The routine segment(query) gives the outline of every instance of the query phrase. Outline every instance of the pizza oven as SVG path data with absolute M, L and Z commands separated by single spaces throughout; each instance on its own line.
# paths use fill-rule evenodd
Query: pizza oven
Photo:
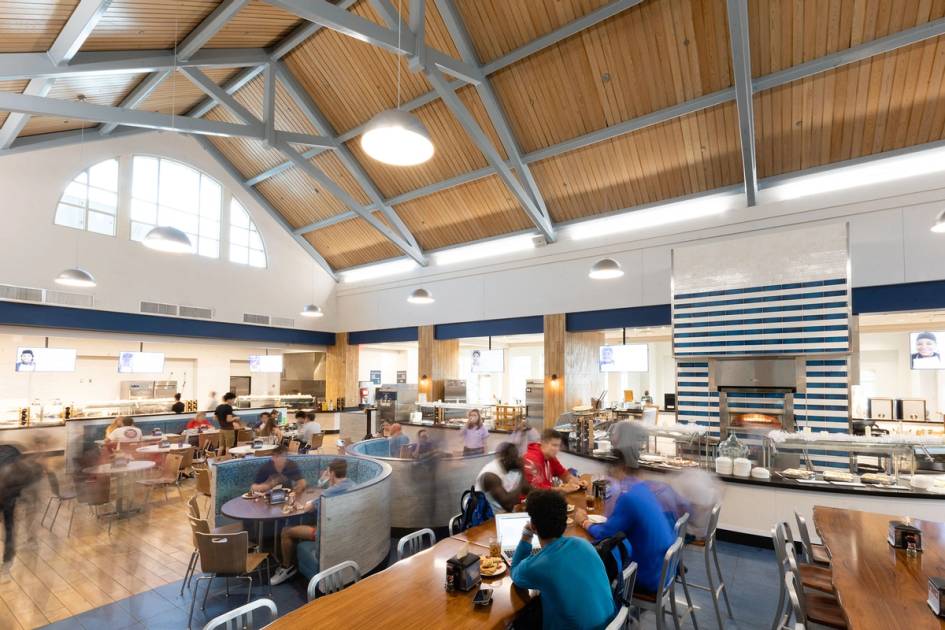
M 732 431 L 742 437 L 760 439 L 769 432 L 778 429 L 793 432 L 795 428 L 794 405 L 794 395 L 805 391 L 806 370 L 804 359 L 784 358 L 755 358 L 751 359 L 718 359 L 710 362 L 709 377 L 709 389 L 719 393 L 720 437 L 724 440 Z

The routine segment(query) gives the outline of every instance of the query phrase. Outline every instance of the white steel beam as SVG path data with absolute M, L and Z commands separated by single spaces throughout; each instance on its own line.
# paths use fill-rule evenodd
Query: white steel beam
M 140 103 L 144 102 L 165 79 L 171 74 L 172 70 L 162 70 L 150 74 L 140 81 L 138 85 L 126 96 L 122 100 L 118 107 L 131 110 L 137 107 Z M 118 125 L 117 123 L 105 123 L 99 127 L 98 131 L 100 135 L 107 135 L 113 132 Z
M 177 55 L 180 60 L 188 60 L 207 43 L 224 27 L 227 22 L 248 4 L 248 0 L 225 0 L 177 45 Z
M 408 66 L 413 72 L 420 72 L 426 64 L 425 54 L 424 56 L 425 46 L 425 0 L 410 0 L 409 9 L 409 30 L 415 35 L 415 53 L 409 57 Z
M 83 134 L 81 129 L 72 130 L 18 137 L 9 148 L 0 150 L 0 158 L 5 156 L 47 149 L 58 148 L 75 145 L 82 141 L 86 144 L 105 139 L 105 137 L 90 132 L 87 128 Z M 116 136 L 129 136 L 149 132 L 149 129 L 134 127 L 125 127 L 114 132 Z
M 263 74 L 264 78 L 263 103 L 263 122 L 265 131 L 264 138 L 265 146 L 272 149 L 275 139 L 275 101 L 276 81 L 272 62 L 266 64 Z
M 756 205 L 758 189 L 754 124 L 752 80 L 750 66 L 750 49 L 747 0 L 727 0 L 728 21 L 735 87 L 736 102 L 739 121 L 739 133 L 742 152 L 743 178 L 748 207 Z

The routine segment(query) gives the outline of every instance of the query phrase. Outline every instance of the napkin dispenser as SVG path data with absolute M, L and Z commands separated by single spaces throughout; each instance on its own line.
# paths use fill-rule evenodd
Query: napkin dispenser
M 162 431 L 160 428 L 154 428 L 152 431 L 152 435 L 155 436 L 161 436 L 163 432 Z
M 163 449 L 166 448 L 170 448 L 171 444 L 169 440 L 165 439 L 163 439 L 159 442 L 158 446 Z
M 462 557 L 451 557 L 447 560 L 446 567 L 447 580 L 446 585 L 447 590 L 469 591 L 478 586 L 481 582 L 479 556 L 469 553 Z
M 263 441 L 260 439 L 254 439 L 252 442 L 252 448 L 255 449 L 259 449 L 263 447 Z
M 929 585 L 928 598 L 927 602 L 932 610 L 937 616 L 945 618 L 945 578 L 937 577 L 929 577 L 928 580 Z
M 887 541 L 894 548 L 905 549 L 913 548 L 917 551 L 922 551 L 922 531 L 915 527 L 900 521 L 890 521 L 889 524 Z
M 288 493 L 285 489 L 281 488 L 273 488 L 267 495 L 267 502 L 272 505 L 281 504 L 286 502 L 288 498 Z

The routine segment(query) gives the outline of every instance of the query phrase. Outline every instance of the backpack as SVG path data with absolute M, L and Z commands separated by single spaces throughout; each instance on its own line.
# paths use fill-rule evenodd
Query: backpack
M 474 526 L 479 525 L 494 518 L 494 512 L 484 493 L 480 491 L 476 491 L 473 485 L 470 489 L 464 492 L 461 498 L 461 512 L 459 522 L 459 531 L 464 531 Z
M 619 532 L 613 536 L 602 540 L 593 545 L 603 563 L 614 597 L 615 604 L 619 607 L 623 602 L 623 593 L 624 589 L 623 570 L 631 563 L 630 548 L 623 532 Z

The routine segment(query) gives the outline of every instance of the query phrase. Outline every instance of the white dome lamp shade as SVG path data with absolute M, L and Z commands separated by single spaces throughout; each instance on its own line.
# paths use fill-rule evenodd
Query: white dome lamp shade
M 938 216 L 936 221 L 930 229 L 935 233 L 945 233 L 945 211 L 942 211 Z
M 612 279 L 621 277 L 625 274 L 619 263 L 613 259 L 609 258 L 605 258 L 596 262 L 591 268 L 587 276 L 592 279 Z
M 429 304 L 435 301 L 432 295 L 427 289 L 419 288 L 412 292 L 412 294 L 408 297 L 407 302 L 414 304 Z
M 322 317 L 324 314 L 322 310 L 318 305 L 312 304 L 307 304 L 303 309 L 300 314 L 301 316 L 311 318 L 315 318 Z
M 85 288 L 91 288 L 97 285 L 96 281 L 91 273 L 79 267 L 63 270 L 55 279 L 55 283 L 66 286 Z
M 420 164 L 430 159 L 434 153 L 434 147 L 428 132 L 420 120 L 411 113 L 399 110 L 386 110 L 373 117 L 369 122 L 360 140 L 362 149 L 372 158 L 386 164 L 398 166 L 410 166 Z
M 182 231 L 176 228 L 169 226 L 158 226 L 150 230 L 143 239 L 143 244 L 147 247 L 154 250 L 171 253 L 193 253 L 193 245 L 188 236 Z

